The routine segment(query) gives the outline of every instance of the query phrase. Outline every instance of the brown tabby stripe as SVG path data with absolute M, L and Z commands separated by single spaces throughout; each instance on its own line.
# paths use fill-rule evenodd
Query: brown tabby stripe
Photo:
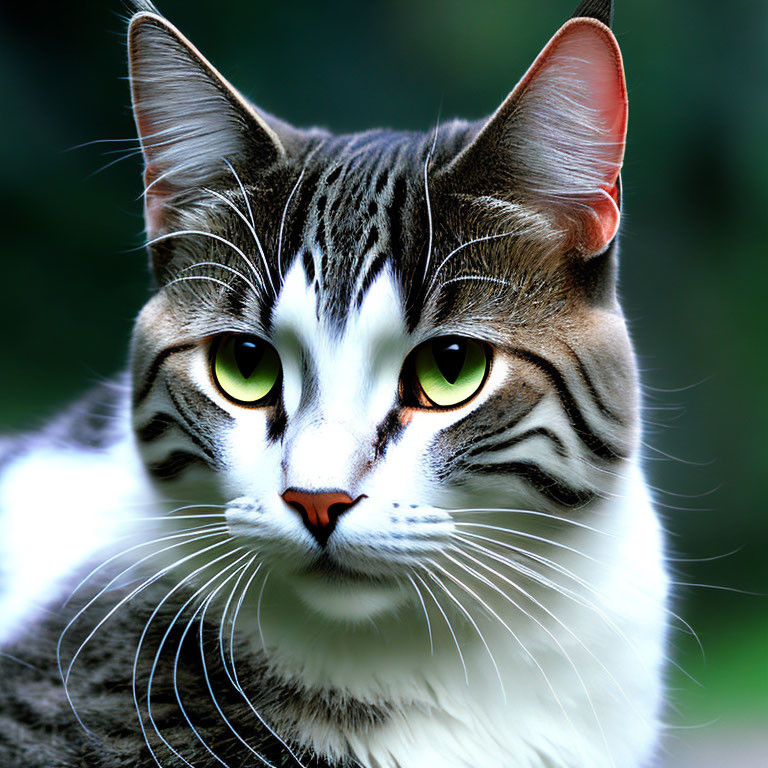
M 512 354 L 516 357 L 534 365 L 545 375 L 555 389 L 562 405 L 578 437 L 587 448 L 599 458 L 609 460 L 622 458 L 621 452 L 610 445 L 593 431 L 586 421 L 579 407 L 564 378 L 554 364 L 536 353 L 522 349 L 513 349 Z

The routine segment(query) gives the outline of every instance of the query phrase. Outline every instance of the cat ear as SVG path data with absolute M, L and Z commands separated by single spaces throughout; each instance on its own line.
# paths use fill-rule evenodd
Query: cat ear
M 564 247 L 588 257 L 602 252 L 614 237 L 620 223 L 618 183 L 624 153 L 627 123 L 627 95 L 620 50 L 608 26 L 591 18 L 575 18 L 566 23 L 550 41 L 512 93 L 448 169 L 452 188 L 509 200 L 550 220 L 558 236 L 564 237 Z
M 234 164 L 245 158 L 256 167 L 267 167 L 285 156 L 285 149 L 278 135 L 257 112 L 174 26 L 156 13 L 141 11 L 131 19 L 129 30 L 129 64 L 134 116 L 145 159 L 145 204 L 147 228 L 150 237 L 162 232 L 166 223 L 168 209 L 180 195 L 211 184 L 227 172 L 226 162 Z

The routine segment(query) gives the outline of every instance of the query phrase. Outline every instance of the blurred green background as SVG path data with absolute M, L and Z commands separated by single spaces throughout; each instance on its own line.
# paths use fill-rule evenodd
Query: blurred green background
M 620 287 L 646 382 L 647 464 L 676 557 L 712 559 L 673 563 L 679 581 L 761 593 L 752 595 L 704 587 L 680 587 L 674 608 L 699 634 L 707 659 L 681 624 L 672 636 L 676 661 L 696 682 L 672 667 L 668 766 L 768 766 L 768 513 L 766 502 L 768 443 L 766 290 L 768 283 L 768 4 L 765 0 L 618 0 L 615 29 L 624 53 L 630 94 L 630 136 L 624 174 L 625 206 Z M 94 171 L 120 156 L 110 144 L 64 151 L 85 141 L 131 137 L 121 0 L 77 3 L 3 3 L 0 9 L 0 208 L 4 216 L 0 305 L 8 339 L 3 364 L 0 429 L 18 431 L 37 425 L 87 386 L 123 366 L 133 317 L 149 293 L 144 254 L 129 250 L 141 243 L 140 160 L 132 156 L 94 175 Z M 319 124 L 344 132 L 378 125 L 425 130 L 441 116 L 479 117 L 495 108 L 575 5 L 577 0 L 411 0 L 265 3 L 254 0 L 157 0 L 160 7 L 236 85 L 261 106 L 300 126 Z

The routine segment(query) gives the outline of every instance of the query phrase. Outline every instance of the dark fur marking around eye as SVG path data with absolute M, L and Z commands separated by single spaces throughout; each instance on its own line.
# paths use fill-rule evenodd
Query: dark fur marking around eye
M 466 444 L 471 442 L 472 447 L 480 440 L 484 440 L 509 431 L 527 416 L 540 401 L 543 395 L 522 382 L 518 385 L 508 387 L 492 397 L 475 412 L 469 414 L 444 430 L 444 437 L 454 442 Z M 502 426 L 496 426 L 503 417 L 505 420 Z
M 190 467 L 195 466 L 211 470 L 213 468 L 200 456 L 186 451 L 178 450 L 173 452 L 161 461 L 147 464 L 147 468 L 151 475 L 157 479 L 165 482 L 173 480 Z
M 183 402 L 170 386 L 166 384 L 166 390 L 177 411 L 187 428 L 184 433 L 204 452 L 214 465 L 219 465 L 214 448 L 214 441 L 210 435 L 200 429 L 200 424 L 204 424 L 211 418 L 198 409 L 190 408 L 187 396 Z M 207 398 L 200 396 L 203 404 L 209 403 L 212 407 L 226 416 L 226 426 L 232 424 L 235 420 L 228 414 Z
M 544 496 L 559 505 L 572 508 L 583 506 L 595 498 L 596 494 L 590 490 L 573 488 L 565 484 L 533 463 L 521 461 L 468 465 L 465 468 L 473 473 L 492 474 L 511 474 L 522 478 Z
M 536 366 L 547 378 L 553 386 L 566 413 L 578 437 L 589 450 L 601 459 L 611 460 L 624 457 L 619 450 L 611 446 L 594 432 L 587 423 L 574 397 L 559 370 L 552 363 L 541 356 L 527 350 L 518 349 L 511 351 L 515 356 Z
M 218 419 L 225 426 L 232 426 L 235 421 L 234 417 L 218 405 L 212 399 L 188 385 L 184 390 L 182 394 L 184 401 L 183 405 L 191 412 L 194 418 L 201 422 L 208 421 L 213 418 Z M 166 383 L 168 393 L 174 401 L 174 405 L 179 406 L 179 400 L 174 398 L 174 393 L 171 387 Z
M 159 352 L 152 361 L 144 376 L 144 382 L 140 389 L 134 394 L 134 407 L 139 405 L 148 395 L 152 388 L 162 365 L 169 356 L 191 350 L 197 345 L 195 344 L 184 344 L 166 348 Z
M 385 456 L 389 444 L 397 441 L 404 431 L 405 427 L 402 418 L 402 409 L 399 405 L 391 409 L 377 428 L 374 444 L 374 461 Z
M 267 419 L 267 438 L 271 443 L 275 443 L 281 440 L 285 432 L 287 424 L 287 414 L 285 410 L 282 395 L 276 404 L 272 409 Z

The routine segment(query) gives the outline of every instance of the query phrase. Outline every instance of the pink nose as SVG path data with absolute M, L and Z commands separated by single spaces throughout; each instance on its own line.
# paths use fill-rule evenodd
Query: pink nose
M 334 529 L 338 518 L 350 509 L 363 495 L 354 500 L 347 494 L 341 491 L 316 493 L 292 488 L 281 494 L 284 501 L 301 515 L 304 524 L 320 545 L 324 546 Z

